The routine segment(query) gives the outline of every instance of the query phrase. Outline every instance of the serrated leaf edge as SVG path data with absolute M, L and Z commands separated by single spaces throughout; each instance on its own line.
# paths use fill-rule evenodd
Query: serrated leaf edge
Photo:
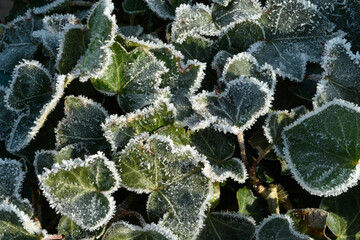
M 176 17 L 167 13 L 164 13 L 160 10 L 158 8 L 156 4 L 155 2 L 154 4 L 154 0 L 143 0 L 147 5 L 149 8 L 150 9 L 158 15 L 156 16 L 158 16 L 164 20 L 172 20 Z
M 46 5 L 39 7 L 34 8 L 31 10 L 35 13 L 33 14 L 45 14 L 52 10 L 53 8 L 57 7 L 62 4 L 63 4 L 68 1 L 66 0 L 56 0 Z

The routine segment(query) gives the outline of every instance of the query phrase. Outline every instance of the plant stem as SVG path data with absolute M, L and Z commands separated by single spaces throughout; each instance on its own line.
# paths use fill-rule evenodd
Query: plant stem
M 118 210 L 122 217 L 129 216 L 136 217 L 139 221 L 142 227 L 144 227 L 146 225 L 146 221 L 145 220 L 141 214 L 135 211 L 134 211 L 123 209 L 122 208 Z
M 242 131 L 239 131 L 238 135 L 237 133 L 237 137 L 240 149 L 241 155 L 242 160 L 247 170 L 249 171 L 249 164 L 247 160 L 245 145 L 244 140 L 244 136 Z

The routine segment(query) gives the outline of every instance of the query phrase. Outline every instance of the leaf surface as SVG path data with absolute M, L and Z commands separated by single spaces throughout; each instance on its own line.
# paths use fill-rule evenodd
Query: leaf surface
M 15 160 L 9 159 L 0 159 L 0 196 L 6 196 L 20 198 L 20 192 L 21 188 L 25 175 L 25 173 L 23 172 L 21 163 Z

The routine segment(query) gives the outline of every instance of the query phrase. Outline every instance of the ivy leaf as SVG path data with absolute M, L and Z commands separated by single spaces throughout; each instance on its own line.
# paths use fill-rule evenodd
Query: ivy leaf
M 237 213 L 231 212 L 211 212 L 207 217 L 205 221 L 205 225 L 202 229 L 197 239 L 200 240 L 216 240 L 235 239 L 250 240 L 254 238 L 256 226 L 254 220 L 250 217 L 245 216 Z
M 220 50 L 214 57 L 212 62 L 211 64 L 211 68 L 216 71 L 218 77 L 221 77 L 221 75 L 223 72 L 224 67 L 227 61 L 232 58 L 233 54 L 230 53 L 224 50 Z
M 219 130 L 236 134 L 240 131 L 243 131 L 249 128 L 259 116 L 264 115 L 269 109 L 272 93 L 267 87 L 266 85 L 253 78 L 244 78 L 242 77 L 227 83 L 226 88 L 222 93 L 218 94 L 215 92 L 207 92 L 203 91 L 202 93 L 197 95 L 192 98 L 193 107 L 197 112 L 205 117 L 209 121 L 215 123 L 215 127 Z
M 60 221 L 57 227 L 58 231 L 58 235 L 64 235 L 66 240 L 92 240 L 102 235 L 104 230 L 101 227 L 99 230 L 95 231 L 90 231 L 84 230 L 81 228 L 73 221 L 69 218 L 65 216 L 61 217 Z
M 336 197 L 327 197 L 322 200 L 320 207 L 321 208 L 328 212 L 329 215 L 326 221 L 328 228 L 336 235 L 337 239 L 344 240 L 354 240 L 359 239 L 360 232 L 360 228 L 359 224 L 357 224 L 360 220 L 360 214 L 359 191 L 360 187 L 356 186 L 347 192 L 340 195 Z
M 16 113 L 10 110 L 6 107 L 6 105 L 4 97 L 7 91 L 7 89 L 0 86 L 0 120 L 1 118 L 0 125 L 0 140 L 5 140 L 8 135 L 10 134 L 12 125 L 13 125 L 17 115 Z
M 169 230 L 159 225 L 153 224 L 155 223 L 148 224 L 143 227 L 138 226 L 129 224 L 123 221 L 113 223 L 110 227 L 106 232 L 102 239 L 107 240 L 116 240 L 120 239 L 125 240 L 130 240 L 134 239 L 139 240 L 177 240 L 178 238 Z
M 255 20 L 261 17 L 262 13 L 262 9 L 260 3 L 255 0 L 232 0 L 226 7 L 220 4 L 214 3 L 212 10 L 212 17 L 216 25 L 218 25 L 223 28 L 228 27 L 234 26 L 236 24 L 243 22 L 247 20 Z
M 62 10 L 67 7 L 67 3 L 66 0 L 56 0 L 49 3 L 46 0 L 44 5 L 44 2 L 38 1 L 37 4 L 34 5 L 37 6 L 33 8 L 33 12 L 36 14 L 44 14 L 54 12 L 57 10 Z
M 100 151 L 95 155 L 86 157 L 84 161 L 78 158 L 74 160 L 64 160 L 62 164 L 56 165 L 49 171 L 45 171 L 40 177 L 41 187 L 45 196 L 49 201 L 51 206 L 55 208 L 60 213 L 72 219 L 78 225 L 85 230 L 94 231 L 107 223 L 112 217 L 115 211 L 115 201 L 111 194 L 119 188 L 119 176 L 115 168 L 114 162 L 109 161 Z
M 186 4 L 191 2 L 191 0 L 177 0 L 173 1 L 163 0 L 144 0 L 147 4 L 150 9 L 154 12 L 161 18 L 165 20 L 170 19 L 170 20 L 174 19 L 174 17 L 175 9 L 182 4 Z
M 127 38 L 134 37 L 138 37 L 142 34 L 144 30 L 140 25 L 135 25 L 137 26 L 123 26 L 118 28 L 118 31 L 119 35 L 122 35 L 126 37 Z
M 124 12 L 128 13 L 129 14 L 134 14 L 145 13 L 148 9 L 147 4 L 143 1 L 145 0 L 127 0 L 123 1 L 122 5 Z
M 226 7 L 229 3 L 230 2 L 233 0 L 212 0 L 213 2 L 223 6 Z
M 209 62 L 212 58 L 216 48 L 214 41 L 213 41 L 201 36 L 191 37 L 193 36 L 189 36 L 185 38 L 185 39 L 181 44 L 176 42 L 173 43 L 176 49 L 180 51 L 184 56 L 186 60 L 197 60 L 201 62 Z
M 239 208 L 238 211 L 241 214 L 247 215 L 252 217 L 257 221 L 255 222 L 260 222 L 265 216 L 265 208 L 266 204 L 259 198 L 254 196 L 251 190 L 246 187 L 243 187 L 237 191 L 236 196 Z
M 317 84 L 317 92 L 314 98 L 314 106 L 317 107 L 336 98 L 341 99 L 359 104 L 360 102 L 359 96 L 360 90 L 360 86 L 357 80 L 360 76 L 360 67 L 359 63 L 360 57 L 352 53 L 350 49 L 351 45 L 344 39 L 338 37 L 329 41 L 325 46 L 325 53 L 323 59 L 322 65 L 325 70 L 322 80 Z
M 155 131 L 156 134 L 165 136 L 171 139 L 174 143 L 174 144 L 181 145 L 189 145 L 190 143 L 190 135 L 189 137 L 190 131 L 186 131 L 185 129 L 181 127 L 177 127 L 169 125 L 170 126 L 166 126 L 162 127 Z
M 256 234 L 256 240 L 271 240 L 282 239 L 303 240 L 309 240 L 313 239 L 306 235 L 304 235 L 294 230 L 293 222 L 289 216 L 285 215 L 274 214 L 267 218 L 263 220 L 257 229 Z
M 260 65 L 267 63 L 271 65 L 276 71 L 276 73 L 283 77 L 287 77 L 292 80 L 300 82 L 304 77 L 306 65 L 307 61 L 314 62 L 320 62 L 323 51 L 323 44 L 330 36 L 329 32 L 333 30 L 335 25 L 328 21 L 326 17 L 319 12 L 316 6 L 306 1 L 294 1 L 281 0 L 273 2 L 269 8 L 260 20 L 265 30 L 266 41 L 253 44 L 248 51 L 257 59 Z
M 22 169 L 22 167 L 21 163 L 15 160 L 5 158 L 4 160 L 0 158 L 0 196 L 12 196 L 16 198 L 20 198 L 20 192 L 23 180 L 24 180 L 25 174 Z
M 203 222 L 204 216 L 204 212 L 209 201 L 212 197 L 212 183 L 200 173 L 198 162 L 204 159 L 195 150 L 187 146 L 174 145 L 172 141 L 165 137 L 154 134 L 149 137 L 146 133 L 131 140 L 122 152 L 118 153 L 114 156 L 114 160 L 119 170 L 122 181 L 122 185 L 128 189 L 140 193 L 150 193 L 147 205 L 147 209 L 150 220 L 153 221 L 160 218 L 160 224 L 168 228 L 182 239 L 191 239 L 196 237 Z
M 163 126 L 169 125 L 174 123 L 175 119 L 176 111 L 173 105 L 166 98 L 162 98 L 157 100 L 154 105 L 122 116 L 112 115 L 106 119 L 105 123 L 102 126 L 106 138 L 111 145 L 113 151 L 119 150 L 123 148 L 129 141 L 133 137 L 141 134 L 146 132 L 150 133 L 154 131 Z
M 99 91 L 108 95 L 118 95 L 118 102 L 121 108 L 127 113 L 151 104 L 155 99 L 158 92 L 157 87 L 160 83 L 161 79 L 160 77 L 166 70 L 163 62 L 156 59 L 153 55 L 143 48 L 140 47 L 136 48 L 130 52 L 127 52 L 125 48 L 116 41 L 111 47 L 113 53 L 112 58 L 112 64 L 109 65 L 104 72 L 101 78 L 92 78 L 91 80 L 95 88 Z
M 6 140 L 6 147 L 8 151 L 13 152 L 19 151 L 29 144 L 29 143 L 37 134 L 39 130 L 44 124 L 47 118 L 47 117 L 56 106 L 64 92 L 65 84 L 65 75 L 60 75 L 52 78 L 46 69 L 38 62 L 25 60 L 21 64 L 17 65 L 13 73 L 13 78 L 10 84 L 10 89 L 6 92 L 5 101 L 8 108 L 18 113 L 18 117 L 9 136 Z
M 20 210 L 15 206 L 11 204 L 4 204 L 3 202 L 0 206 L 0 235 L 2 239 L 13 240 L 21 239 L 26 240 L 39 240 L 41 239 L 40 235 L 42 235 L 42 230 L 32 221 L 28 215 Z
M 33 213 L 34 209 L 33 211 L 32 205 L 28 199 L 20 199 L 22 198 L 11 196 L 13 197 L 4 196 L 0 196 L 0 203 L 6 205 L 10 205 L 14 206 L 25 214 L 31 218 L 32 218 L 34 214 Z
M 359 108 L 351 103 L 339 100 L 334 100 L 313 111 L 301 117 L 283 130 L 284 149 L 286 160 L 294 177 L 302 187 L 313 195 L 326 196 L 335 196 L 347 191 L 348 188 L 357 184 L 359 177 L 358 135 L 360 134 L 359 130 L 357 126 L 360 119 Z
M 269 143 L 274 144 L 274 149 L 277 155 L 284 159 L 285 155 L 283 151 L 284 145 L 282 137 L 282 132 L 284 128 L 289 125 L 295 121 L 301 116 L 307 113 L 307 109 L 303 106 L 300 106 L 293 109 L 289 112 L 285 110 L 286 111 L 275 111 L 270 113 L 266 119 L 263 127 L 264 131 L 264 135 L 265 135 Z
M 111 53 L 109 49 L 114 41 L 116 30 L 116 23 L 115 16 L 110 15 L 114 8 L 114 6 L 111 0 L 100 0 L 90 9 L 89 14 L 87 20 L 87 26 L 88 30 L 85 37 L 85 42 L 88 42 L 87 48 L 84 55 L 78 63 L 78 69 L 80 72 L 80 81 L 85 81 L 89 78 L 98 78 L 102 76 L 105 70 L 110 63 Z
M 76 97 L 74 96 L 67 96 L 65 99 L 65 106 L 64 110 L 66 115 L 59 123 L 55 130 L 56 136 L 56 145 L 58 148 L 62 148 L 68 145 L 81 143 L 89 152 L 94 153 L 100 150 L 108 150 L 108 145 L 102 131 L 101 125 L 105 120 L 108 115 L 107 111 L 99 104 L 85 97 L 81 96 Z

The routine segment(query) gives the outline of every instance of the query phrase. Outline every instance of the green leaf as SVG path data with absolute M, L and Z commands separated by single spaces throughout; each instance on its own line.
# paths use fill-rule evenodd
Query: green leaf
M 147 4 L 149 8 L 153 11 L 161 18 L 165 20 L 170 19 L 170 20 L 174 19 L 174 17 L 175 9 L 182 4 L 192 3 L 191 2 L 191 0 L 170 0 L 172 1 L 164 0 L 144 0 Z
M 147 4 L 143 1 L 145 0 L 127 0 L 123 1 L 122 5 L 124 12 L 128 13 L 129 14 L 134 14 L 145 13 L 148 9 Z
M 252 217 L 257 221 L 255 222 L 259 222 L 265 217 L 265 213 L 266 203 L 259 198 L 254 196 L 251 190 L 246 187 L 243 187 L 237 191 L 236 196 L 239 208 L 238 211 L 241 214 L 248 215 Z
M 359 96 L 360 92 L 360 85 L 357 80 L 360 76 L 360 67 L 359 63 L 360 57 L 351 52 L 351 45 L 344 39 L 338 37 L 329 41 L 325 46 L 325 53 L 323 59 L 322 65 L 325 70 L 322 80 L 317 84 L 317 92 L 314 98 L 314 106 L 317 107 L 336 98 L 341 99 L 359 104 L 360 102 Z
M 358 186 L 351 189 L 347 192 L 339 196 L 335 197 L 327 197 L 322 200 L 320 207 L 329 213 L 326 223 L 329 229 L 336 235 L 337 239 L 344 240 L 356 240 L 360 239 L 360 225 L 358 224 L 360 220 L 360 212 L 359 191 L 360 187 Z
M 123 148 L 129 141 L 133 137 L 141 134 L 146 132 L 150 133 L 164 126 L 169 125 L 174 123 L 176 114 L 176 111 L 173 105 L 166 98 L 162 98 L 157 100 L 154 105 L 125 115 L 120 116 L 116 115 L 112 115 L 106 119 L 105 123 L 102 126 L 106 138 L 111 145 L 113 151 L 119 150 Z
M 69 72 L 74 68 L 78 61 L 81 56 L 85 53 L 84 36 L 83 25 L 71 25 L 69 24 L 64 27 L 63 34 L 59 48 L 59 52 L 57 58 L 56 67 L 60 74 L 65 74 Z
M 60 213 L 72 219 L 77 225 L 86 230 L 93 231 L 105 225 L 112 217 L 115 211 L 115 201 L 111 194 L 119 188 L 119 176 L 115 168 L 114 162 L 109 161 L 100 151 L 98 154 L 86 157 L 84 161 L 78 158 L 74 160 L 65 160 L 60 164 L 53 167 L 51 171 L 47 170 L 40 177 L 40 183 L 44 194 L 52 206 Z
M 195 96 L 192 98 L 193 108 L 210 122 L 215 123 L 215 127 L 219 130 L 236 134 L 240 131 L 243 131 L 247 129 L 255 122 L 258 117 L 267 113 L 270 104 L 272 93 L 265 85 L 254 78 L 244 78 L 242 77 L 227 83 L 226 88 L 222 93 L 218 94 L 215 92 L 204 92 Z
M 65 99 L 65 106 L 64 110 L 66 115 L 59 123 L 55 130 L 56 136 L 56 144 L 58 148 L 62 148 L 68 145 L 81 143 L 89 152 L 94 153 L 100 150 L 108 150 L 109 147 L 103 134 L 101 125 L 105 120 L 108 115 L 107 111 L 99 104 L 85 97 L 81 96 L 76 97 L 74 96 L 67 96 Z
M 232 58 L 233 54 L 230 53 L 224 50 L 221 50 L 215 55 L 211 64 L 211 68 L 216 71 L 218 77 L 220 77 L 223 72 L 224 67 L 228 59 Z
M 358 157 L 360 128 L 357 127 L 360 120 L 360 109 L 351 103 L 339 100 L 335 100 L 326 104 L 320 108 L 301 117 L 283 130 L 283 136 L 285 147 L 284 149 L 286 160 L 294 177 L 302 187 L 313 195 L 326 196 L 336 196 L 346 191 L 350 187 L 356 185 L 359 179 L 359 155 Z
M 190 143 L 190 135 L 189 137 L 190 131 L 186 131 L 185 129 L 181 127 L 177 127 L 173 126 L 169 125 L 171 126 L 166 126 L 162 127 L 155 131 L 156 134 L 165 136 L 171 139 L 174 143 L 174 144 L 181 145 L 189 145 Z
M 177 239 L 172 232 L 165 228 L 159 225 L 153 224 L 155 223 L 148 224 L 143 227 L 135 226 L 137 225 L 132 225 L 122 221 L 112 224 L 105 234 L 102 239 L 105 240 L 173 240 Z
M 229 3 L 230 2 L 233 0 L 212 0 L 213 2 L 223 6 L 226 7 Z
M 0 235 L 2 239 L 11 240 L 19 240 L 17 239 L 26 240 L 40 240 L 41 238 L 40 236 L 42 233 L 41 229 L 31 220 L 29 216 L 20 210 L 15 206 L 11 204 L 6 204 L 2 203 L 0 206 Z
M 4 160 L 0 158 L 0 196 L 6 196 L 20 198 L 20 192 L 25 175 L 25 173 L 23 172 L 21 163 L 15 160 L 5 158 Z
M 8 205 L 12 205 L 27 215 L 31 218 L 32 218 L 34 214 L 33 213 L 34 211 L 30 202 L 27 198 L 22 199 L 18 197 L 14 196 L 10 197 L 4 196 L 0 196 L 0 203 L 3 204 Z
M 205 225 L 202 229 L 197 239 L 200 240 L 224 240 L 233 239 L 250 240 L 254 238 L 256 226 L 254 221 L 251 217 L 246 217 L 240 214 L 232 212 L 211 212 L 207 217 L 205 221 Z
M 270 113 L 267 118 L 263 127 L 265 136 L 270 144 L 274 144 L 275 153 L 283 159 L 285 155 L 283 151 L 284 145 L 282 137 L 282 132 L 284 128 L 289 125 L 295 121 L 301 116 L 307 113 L 307 109 L 303 106 L 300 106 L 293 109 L 289 112 L 285 110 L 286 111 L 275 111 Z
M 80 60 L 78 64 L 78 69 L 81 75 L 80 80 L 85 81 L 89 78 L 97 78 L 101 77 L 106 69 L 110 62 L 111 52 L 109 49 L 113 42 L 115 37 L 116 27 L 116 23 L 115 16 L 110 15 L 114 8 L 114 6 L 111 0 L 101 0 L 94 4 L 88 16 L 87 21 L 87 26 L 88 30 L 85 37 L 85 42 L 88 42 L 86 51 L 84 56 Z M 77 71 L 74 72 L 77 74 Z
M 118 33 L 126 38 L 131 37 L 138 37 L 143 33 L 144 29 L 139 25 L 133 26 L 129 25 L 131 26 L 123 26 L 118 28 Z
M 249 20 L 255 20 L 261 17 L 262 13 L 261 5 L 258 1 L 254 0 L 233 0 L 226 6 L 215 3 L 212 9 L 212 16 L 215 24 L 223 27 L 221 28 L 234 26 L 236 24 Z
M 196 59 L 201 62 L 210 62 L 213 56 L 216 49 L 215 50 L 214 42 L 204 37 L 200 36 L 192 37 L 193 36 L 188 36 L 181 44 L 176 42 L 173 43 L 176 49 L 180 51 L 184 56 L 186 60 L 196 60 Z
M 282 239 L 301 240 L 309 240 L 313 239 L 306 235 L 304 235 L 294 230 L 293 222 L 289 216 L 285 215 L 279 215 L 275 214 L 263 220 L 261 224 L 258 227 L 256 233 L 256 240 L 278 240 Z
M 140 193 L 150 193 L 147 205 L 147 209 L 150 220 L 154 221 L 160 218 L 160 224 L 168 228 L 182 239 L 190 239 L 196 237 L 203 222 L 203 215 L 207 205 L 212 197 L 212 183 L 201 174 L 198 162 L 203 161 L 203 157 L 196 152 L 193 148 L 176 145 L 168 138 L 154 134 L 150 137 L 146 134 L 133 138 L 122 152 L 118 153 L 114 156 L 114 160 L 119 170 L 122 181 L 122 185 L 128 189 Z
M 5 140 L 8 135 L 10 134 L 12 125 L 13 125 L 17 115 L 16 113 L 10 110 L 6 107 L 5 99 L 4 99 L 7 89 L 0 86 L 0 133 L 0 140 Z
M 101 236 L 103 233 L 103 229 L 100 228 L 99 230 L 91 232 L 91 231 L 84 230 L 81 228 L 73 221 L 69 218 L 65 216 L 61 217 L 60 221 L 57 227 L 58 231 L 58 235 L 64 235 L 66 240 L 92 240 L 96 238 L 97 236 Z
M 113 53 L 112 58 L 112 64 L 109 65 L 104 72 L 101 78 L 92 78 L 91 80 L 95 88 L 101 92 L 110 95 L 118 95 L 118 101 L 121 108 L 127 113 L 151 104 L 155 99 L 158 92 L 157 87 L 160 83 L 161 79 L 160 77 L 166 70 L 163 62 L 156 59 L 153 55 L 143 48 L 140 47 L 136 48 L 130 52 L 128 52 L 116 41 L 111 47 Z

